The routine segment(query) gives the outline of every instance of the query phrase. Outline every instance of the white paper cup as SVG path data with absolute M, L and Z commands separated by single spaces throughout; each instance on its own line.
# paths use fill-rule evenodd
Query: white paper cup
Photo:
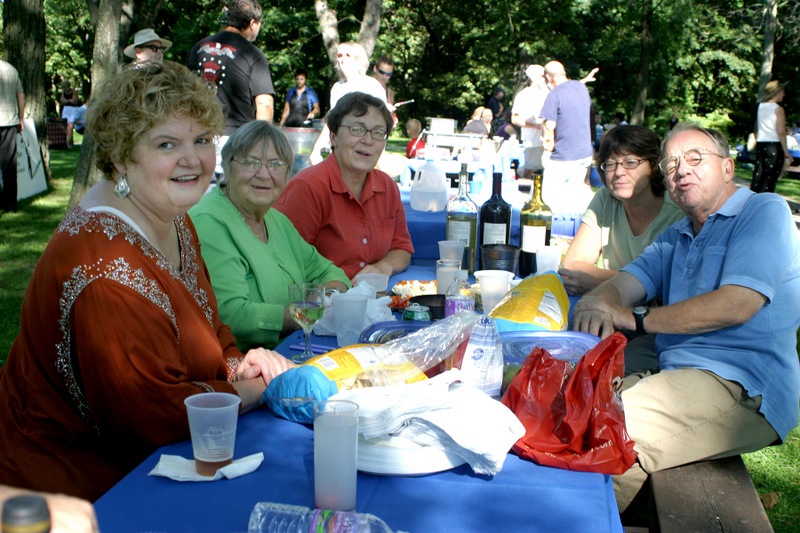
M 202 475 L 214 476 L 218 469 L 231 463 L 233 459 L 239 408 L 241 400 L 239 396 L 228 393 L 202 393 L 193 395 L 185 399 L 193 449 L 197 472 Z
M 445 259 L 462 261 L 465 244 L 463 241 L 444 240 L 446 241 L 438 241 L 440 255 L 440 259 Z
M 536 274 L 542 274 L 551 271 L 557 271 L 562 259 L 562 248 L 555 246 L 544 246 L 536 249 Z
M 441 259 L 437 261 L 436 271 L 437 281 L 437 294 L 444 295 L 450 286 L 454 281 L 456 272 L 461 268 L 462 259 Z
M 355 279 L 357 283 L 367 283 L 375 289 L 376 295 L 381 296 L 385 296 L 388 286 L 389 276 L 377 273 L 363 273 L 356 275 Z
M 314 406 L 314 487 L 316 508 L 340 511 L 353 511 L 356 506 L 358 431 L 358 405 L 352 402 L 340 400 L 317 402 Z
M 483 304 L 483 314 L 488 315 L 492 310 L 502 299 L 510 289 L 510 282 L 514 275 L 509 272 L 502 270 L 484 270 L 475 272 L 475 276 L 480 285 L 481 296 Z
M 339 347 L 349 346 L 357 343 L 364 326 L 367 303 L 367 295 L 348 293 L 337 293 L 332 295 L 331 299 L 333 303 L 335 325 L 337 333 L 337 342 Z

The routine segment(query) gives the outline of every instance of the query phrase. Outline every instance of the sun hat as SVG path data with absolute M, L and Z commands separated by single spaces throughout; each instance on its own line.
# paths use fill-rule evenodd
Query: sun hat
M 528 66 L 525 72 L 528 78 L 532 80 L 538 77 L 543 77 L 544 73 L 544 67 L 537 64 Z
M 161 45 L 168 49 L 172 46 L 172 42 L 166 39 L 159 37 L 153 29 L 144 29 L 139 31 L 135 34 L 133 43 L 125 48 L 123 52 L 125 56 L 132 58 L 136 58 L 135 49 L 138 46 L 154 41 L 159 41 Z
M 776 80 L 772 80 L 766 84 L 764 95 L 759 99 L 759 102 L 765 102 L 774 97 L 790 83 L 788 82 L 781 83 Z

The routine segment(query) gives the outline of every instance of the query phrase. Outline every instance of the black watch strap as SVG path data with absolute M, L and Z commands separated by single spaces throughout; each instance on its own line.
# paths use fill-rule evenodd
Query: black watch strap
M 645 306 L 638 306 L 633 309 L 633 314 L 635 319 L 636 329 L 636 333 L 643 334 L 647 333 L 644 327 L 644 318 L 650 313 L 650 309 Z

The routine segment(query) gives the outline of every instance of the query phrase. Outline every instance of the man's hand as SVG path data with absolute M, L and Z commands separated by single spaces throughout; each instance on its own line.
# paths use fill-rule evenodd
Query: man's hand
M 587 295 L 577 302 L 573 314 L 573 330 L 590 333 L 599 336 L 604 339 L 614 333 L 615 329 L 614 312 L 624 312 L 625 308 L 613 306 L 601 298 L 597 298 Z
M 260 375 L 267 386 L 272 379 L 289 369 L 297 365 L 276 352 L 262 348 L 256 348 L 248 351 L 244 359 L 238 368 L 234 381 L 253 379 Z

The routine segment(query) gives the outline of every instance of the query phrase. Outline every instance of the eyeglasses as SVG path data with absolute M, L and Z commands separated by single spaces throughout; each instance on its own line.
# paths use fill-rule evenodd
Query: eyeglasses
M 350 55 L 351 54 L 345 53 L 338 53 L 338 58 L 349 57 L 354 57 Z
M 629 170 L 637 168 L 643 162 L 648 160 L 646 159 L 632 159 L 626 159 L 621 162 L 619 162 L 612 160 L 600 164 L 600 169 L 608 173 L 616 171 L 617 165 Z
M 155 45 L 142 45 L 138 47 L 140 48 L 144 48 L 149 49 L 154 53 L 162 52 L 166 51 L 167 47 L 163 46 Z
M 266 166 L 268 172 L 273 173 L 277 175 L 281 175 L 285 174 L 288 168 L 288 163 L 278 160 L 271 160 L 267 162 L 262 162 L 261 160 L 253 158 L 247 158 L 242 160 L 233 160 L 241 165 L 244 170 L 255 173 L 259 171 L 262 166 Z
M 659 163 L 659 167 L 664 175 L 668 177 L 674 173 L 677 169 L 679 164 L 679 158 L 683 158 L 687 165 L 694 167 L 700 164 L 703 160 L 706 154 L 722 158 L 726 157 L 710 151 L 705 148 L 694 148 L 687 150 L 679 156 L 672 156 L 665 159 Z
M 340 125 L 340 127 L 348 128 L 351 135 L 355 137 L 364 137 L 368 133 L 370 133 L 372 138 L 375 140 L 381 141 L 386 140 L 388 136 L 388 132 L 383 129 L 375 129 L 369 130 L 362 126 L 356 125 Z
M 375 69 L 376 67 L 377 72 L 385 76 L 390 77 L 393 75 L 393 72 L 387 72 L 382 70 L 376 66 Z

